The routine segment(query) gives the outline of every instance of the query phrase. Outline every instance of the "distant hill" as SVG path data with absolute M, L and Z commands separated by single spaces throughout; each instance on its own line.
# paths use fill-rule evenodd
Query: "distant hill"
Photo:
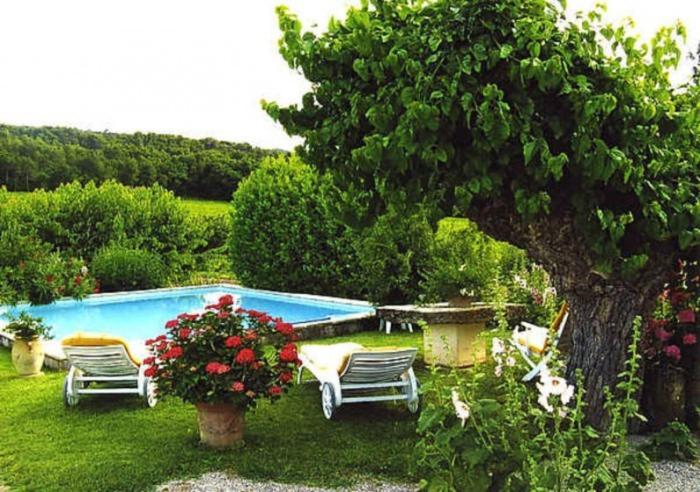
M 156 182 L 182 196 L 229 200 L 239 181 L 256 168 L 262 158 L 284 152 L 257 148 L 245 143 L 234 143 L 209 139 L 192 139 L 180 136 L 149 133 L 128 134 L 88 131 L 71 128 L 0 125 L 0 186 L 5 185 L 10 191 L 28 191 L 39 188 L 53 189 L 62 183 L 78 180 L 82 182 L 114 179 L 126 185 L 150 185 Z

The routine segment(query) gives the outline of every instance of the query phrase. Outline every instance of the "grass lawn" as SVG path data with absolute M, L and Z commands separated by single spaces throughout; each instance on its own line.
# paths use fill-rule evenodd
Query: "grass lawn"
M 223 215 L 229 213 L 231 206 L 230 202 L 224 201 L 206 200 L 186 198 L 182 198 L 182 201 L 187 210 L 191 213 L 197 215 Z
M 403 404 L 360 404 L 341 407 L 336 420 L 328 422 L 322 415 L 318 385 L 311 383 L 295 386 L 287 396 L 274 405 L 264 403 L 247 414 L 246 446 L 241 450 L 226 452 L 209 451 L 198 445 L 195 408 L 173 399 L 164 400 L 154 409 L 145 409 L 136 398 L 84 398 L 76 409 L 65 410 L 61 397 L 64 372 L 48 372 L 42 378 L 22 379 L 15 375 L 8 349 L 0 350 L 0 481 L 15 490 L 72 491 L 144 490 L 169 480 L 196 476 L 209 471 L 228 471 L 248 478 L 314 485 L 347 486 L 360 479 L 407 482 L 412 449 L 416 441 L 416 415 L 410 415 Z M 421 334 L 371 332 L 321 341 L 327 343 L 352 340 L 368 345 L 422 345 Z M 419 370 L 419 378 L 426 379 L 427 373 Z

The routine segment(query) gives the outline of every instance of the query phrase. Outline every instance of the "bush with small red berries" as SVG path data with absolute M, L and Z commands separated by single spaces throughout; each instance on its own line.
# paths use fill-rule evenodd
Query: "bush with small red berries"
M 166 323 L 166 334 L 146 342 L 152 355 L 143 361 L 147 366 L 146 375 L 154 379 L 160 396 L 176 396 L 189 403 L 231 403 L 241 408 L 253 407 L 259 398 L 278 399 L 293 381 L 293 371 L 298 363 L 294 329 L 292 325 L 262 312 L 235 308 L 232 296 L 226 295 L 220 298 L 218 303 L 207 307 L 203 314 L 183 314 Z

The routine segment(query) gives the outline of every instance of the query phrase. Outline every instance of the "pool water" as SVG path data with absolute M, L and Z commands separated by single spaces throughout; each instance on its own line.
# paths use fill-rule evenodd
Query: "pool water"
M 15 314 L 25 309 L 29 314 L 43 318 L 44 322 L 52 328 L 52 334 L 57 341 L 77 331 L 106 333 L 123 337 L 128 340 L 144 340 L 165 333 L 164 324 L 184 312 L 196 312 L 203 309 L 205 305 L 215 303 L 221 295 L 232 294 L 243 308 L 266 312 L 273 317 L 280 317 L 287 322 L 295 324 L 322 320 L 341 319 L 345 316 L 373 312 L 371 305 L 355 301 L 329 300 L 229 286 L 216 286 L 198 287 L 99 295 L 91 296 L 83 301 L 63 300 L 50 305 L 36 306 L 19 305 L 5 310 L 6 314 Z

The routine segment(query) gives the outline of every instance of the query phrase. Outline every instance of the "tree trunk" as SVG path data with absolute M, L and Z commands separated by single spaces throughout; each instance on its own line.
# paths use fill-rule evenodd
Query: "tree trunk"
M 602 388 L 607 386 L 613 391 L 618 381 L 618 374 L 624 369 L 634 318 L 643 312 L 648 302 L 641 293 L 620 287 L 606 289 L 603 293 L 582 295 L 578 293 L 565 293 L 570 306 L 571 340 L 571 348 L 569 362 L 567 366 L 567 379 L 574 382 L 577 370 L 581 369 L 586 388 L 587 416 L 590 423 L 600 429 L 608 425 L 608 416 L 604 410 L 605 396 Z

